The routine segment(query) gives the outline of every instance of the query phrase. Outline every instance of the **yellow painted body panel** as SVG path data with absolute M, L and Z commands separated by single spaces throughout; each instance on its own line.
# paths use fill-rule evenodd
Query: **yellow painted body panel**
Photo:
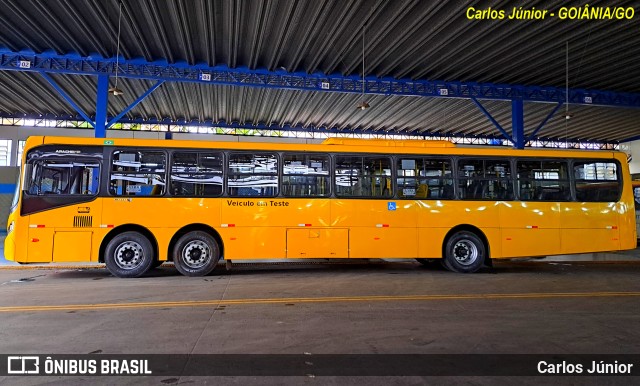
M 234 228 L 228 231 L 229 239 L 223 237 L 223 241 L 225 248 L 225 259 L 229 260 L 240 259 L 276 259 L 285 258 L 286 254 L 286 228 L 282 227 L 255 227 L 251 228 Z
M 91 245 L 98 245 L 102 238 L 93 237 L 96 231 L 102 237 L 104 232 L 100 230 L 100 220 L 102 216 L 102 209 L 103 199 L 97 197 L 94 201 L 65 206 L 32 214 L 28 216 L 29 231 L 28 242 L 29 263 L 45 262 L 98 261 L 98 248 Z M 90 219 L 90 226 L 87 222 L 81 227 L 74 227 L 74 220 L 77 216 L 86 219 Z M 77 232 L 77 242 L 71 234 Z M 83 243 L 87 240 L 88 247 Z M 56 233 L 65 233 L 60 236 Z
M 400 201 L 392 199 L 384 200 L 337 199 L 331 202 L 331 224 L 336 227 L 348 228 L 350 240 L 350 258 L 386 258 L 390 257 L 409 258 L 417 258 L 417 207 L 414 202 Z M 390 204 L 395 209 L 389 209 Z
M 566 253 L 589 252 L 593 249 L 598 250 L 615 250 L 620 249 L 619 217 L 616 213 L 620 213 L 618 204 L 614 203 L 584 203 L 573 202 L 562 204 L 561 224 L 560 235 L 562 241 L 561 248 L 562 253 Z
M 53 244 L 54 228 L 29 228 L 28 233 L 28 244 L 27 249 L 28 253 L 28 257 L 25 262 L 31 263 L 46 262 L 51 262 L 53 255 Z M 72 245 L 68 245 L 69 249 L 71 249 Z M 21 261 L 20 259 L 15 261 Z
M 377 142 L 365 145 L 342 141 L 319 145 L 300 144 L 232 143 L 114 139 L 115 146 L 168 146 L 179 148 L 303 151 L 359 153 L 456 155 L 546 157 L 572 157 L 617 159 L 622 167 L 623 191 L 621 199 L 614 203 L 430 200 L 377 199 L 231 198 L 111 197 L 98 198 L 88 203 L 72 205 L 23 216 L 13 211 L 8 220 L 15 223 L 5 242 L 5 258 L 21 262 L 79 261 L 97 261 L 104 238 L 120 226 L 130 224 L 144 227 L 154 235 L 160 260 L 168 260 L 170 243 L 179 229 L 192 224 L 207 224 L 220 235 L 225 260 L 317 257 L 342 258 L 440 258 L 445 237 L 456 226 L 471 226 L 480 230 L 488 240 L 491 258 L 499 258 L 630 249 L 635 247 L 636 235 L 633 196 L 627 163 L 624 153 L 559 150 L 519 150 L 496 148 L 462 148 L 439 145 L 431 147 L 409 141 L 398 141 L 392 144 Z M 36 144 L 55 144 L 102 145 L 105 139 L 33 137 L 26 142 L 25 153 Z M 92 216 L 91 226 L 74 227 L 75 216 Z
M 58 262 L 67 262 L 90 261 L 92 245 L 92 231 L 56 231 L 54 234 L 54 238 L 53 261 Z M 69 245 L 73 245 L 73 248 L 68 248 Z
M 502 251 L 504 256 L 520 257 L 525 256 L 540 256 L 554 254 L 558 254 L 560 246 L 560 204 L 544 202 L 508 202 L 509 207 L 502 212 L 501 220 L 502 236 Z
M 348 229 L 329 229 L 307 228 L 300 228 L 298 229 L 287 229 L 287 258 L 349 258 L 349 233 Z

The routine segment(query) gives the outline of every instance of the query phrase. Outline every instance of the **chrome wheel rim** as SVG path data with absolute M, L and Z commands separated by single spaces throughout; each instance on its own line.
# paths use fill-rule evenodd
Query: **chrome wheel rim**
M 138 243 L 134 241 L 126 241 L 117 246 L 115 253 L 115 261 L 117 266 L 122 269 L 127 270 L 132 270 L 140 266 L 144 259 L 144 251 L 142 246 Z
M 207 264 L 211 258 L 212 255 L 210 247 L 204 242 L 199 240 L 192 240 L 186 244 L 182 250 L 181 257 L 186 266 L 192 269 L 197 269 L 201 268 Z
M 479 251 L 477 246 L 472 242 L 468 240 L 461 240 L 456 243 L 453 247 L 453 255 L 456 261 L 460 264 L 466 266 L 473 264 L 477 260 L 479 255 Z

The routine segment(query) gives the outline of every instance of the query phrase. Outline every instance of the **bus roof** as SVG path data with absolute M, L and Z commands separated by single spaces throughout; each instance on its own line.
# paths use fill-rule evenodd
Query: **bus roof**
M 456 145 L 449 141 L 433 140 L 392 140 L 370 139 L 339 138 L 328 138 L 322 142 L 322 145 L 336 145 L 359 146 L 397 147 L 412 147 L 425 148 L 446 147 L 450 148 Z
M 390 140 L 370 139 L 330 138 L 319 144 L 270 142 L 258 142 L 253 138 L 249 141 L 229 141 L 142 139 L 40 136 L 28 137 L 25 150 L 39 145 L 48 144 L 87 146 L 114 146 L 151 147 L 197 149 L 221 149 L 247 151 L 287 151 L 310 152 L 336 152 L 359 153 L 456 155 L 481 156 L 514 156 L 563 158 L 567 157 L 594 158 L 611 158 L 626 159 L 626 153 L 610 150 L 541 149 L 534 148 L 520 149 L 491 146 L 457 146 L 449 141 L 421 140 Z

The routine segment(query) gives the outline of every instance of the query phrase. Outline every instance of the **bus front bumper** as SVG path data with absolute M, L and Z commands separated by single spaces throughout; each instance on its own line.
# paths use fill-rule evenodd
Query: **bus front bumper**
M 10 232 L 12 233 L 8 233 L 5 239 L 4 246 L 4 256 L 7 261 L 15 261 L 16 247 L 15 236 L 15 232 Z

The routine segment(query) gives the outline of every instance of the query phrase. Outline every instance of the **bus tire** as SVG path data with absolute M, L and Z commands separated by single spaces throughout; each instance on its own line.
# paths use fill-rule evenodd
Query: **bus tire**
M 183 275 L 192 277 L 205 276 L 214 270 L 220 258 L 220 249 L 215 239 L 208 233 L 201 231 L 192 231 L 180 237 L 173 248 L 173 261 L 176 268 Z
M 442 261 L 444 267 L 451 271 L 461 273 L 472 273 L 477 271 L 483 266 L 486 256 L 486 248 L 479 236 L 472 232 L 468 231 L 460 231 L 448 238 L 444 250 L 444 257 Z
M 141 276 L 151 269 L 155 260 L 153 247 L 150 241 L 143 235 L 137 232 L 131 231 L 119 234 L 109 241 L 105 249 L 105 254 L 104 259 L 107 268 L 114 276 L 122 278 L 132 278 Z

